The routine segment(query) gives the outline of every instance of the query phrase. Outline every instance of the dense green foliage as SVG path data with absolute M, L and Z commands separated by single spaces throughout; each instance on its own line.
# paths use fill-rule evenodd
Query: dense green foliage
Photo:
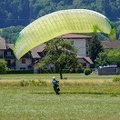
M 116 29 L 116 35 L 117 39 L 119 39 L 120 41 L 120 18 L 118 21 L 114 23 L 114 25 Z
M 32 70 L 9 70 L 8 69 L 7 74 L 31 74 L 35 72 Z
M 94 62 L 94 61 L 98 56 L 98 55 L 103 49 L 100 41 L 97 34 L 94 34 L 91 40 L 90 39 L 89 48 L 89 55 L 92 61 Z
M 23 28 L 22 26 L 18 26 L 14 27 L 16 26 L 13 26 L 5 28 L 2 30 L 1 36 L 4 38 L 5 38 L 6 42 L 9 43 L 13 43 L 16 38 L 18 34 Z
M 5 27 L 15 25 L 25 25 L 29 23 L 29 9 L 30 11 L 29 6 L 29 0 L 24 0 L 26 1 L 22 0 L 17 1 L 19 0 L 2 0 L 0 3 L 0 27 Z
M 88 68 L 86 68 L 85 70 L 84 68 L 84 73 L 85 75 L 89 75 L 91 72 L 92 71 Z
M 1 59 L 0 62 L 0 74 L 5 74 L 6 73 L 8 68 L 7 67 L 6 61 Z
M 2 36 L 2 29 L 0 29 L 0 36 Z
M 102 52 L 99 53 L 99 57 L 97 59 L 96 57 L 95 63 L 97 67 L 99 66 L 112 65 L 118 65 L 116 66 L 120 67 L 120 50 L 119 49 L 116 49 L 112 50 L 106 50 Z
M 94 10 L 99 12 L 107 16 L 110 20 L 115 21 L 120 17 L 120 1 L 118 0 L 2 0 L 0 3 L 0 27 L 5 27 L 15 25 L 21 25 L 25 26 L 32 21 L 39 17 L 52 12 L 59 10 L 72 8 L 73 9 L 78 9 L 82 8 Z
M 23 0 L 5 0 L 0 2 L 0 28 L 3 28 L 12 26 L 16 26 L 20 25 L 25 26 L 32 22 L 34 20 L 42 16 L 55 11 L 66 9 L 80 9 L 84 8 L 85 9 L 89 9 L 94 10 L 103 14 L 109 18 L 110 20 L 114 22 L 114 26 L 116 27 L 117 39 L 120 39 L 120 22 L 118 18 L 120 17 L 120 1 L 118 0 Z M 10 41 L 14 39 L 14 37 L 11 38 L 11 36 L 14 36 L 12 31 L 11 35 L 8 35 L 7 36 L 2 33 L 3 38 L 4 36 L 8 39 L 6 40 Z M 7 38 L 8 36 L 10 37 L 8 38 Z
M 120 82 L 120 77 L 115 77 L 113 80 L 113 82 Z

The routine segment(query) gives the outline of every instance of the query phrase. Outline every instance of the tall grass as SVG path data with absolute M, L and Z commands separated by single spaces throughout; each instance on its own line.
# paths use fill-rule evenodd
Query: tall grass
M 109 82 L 108 80 L 108 82 L 104 81 L 106 82 L 91 82 L 91 80 L 87 82 L 75 81 L 74 79 L 74 83 L 72 80 L 62 80 L 64 81 L 60 81 L 61 94 L 91 94 L 120 94 L 120 82 L 111 82 L 113 81 Z M 0 88 L 3 89 L 9 88 L 14 89 L 25 89 L 29 91 L 33 90 L 32 91 L 32 93 L 37 93 L 38 91 L 38 94 L 43 93 L 41 94 L 46 93 L 51 93 L 55 92 L 53 90 L 51 81 L 41 80 L 22 80 L 16 81 L 12 80 L 14 81 L 0 81 Z

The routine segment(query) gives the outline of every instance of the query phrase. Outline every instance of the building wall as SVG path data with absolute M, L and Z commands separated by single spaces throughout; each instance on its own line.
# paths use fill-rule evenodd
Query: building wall
M 104 67 L 102 68 L 98 68 L 98 75 L 115 75 L 120 74 L 120 68 L 114 67 Z
M 0 50 L 0 57 L 1 59 L 4 58 L 4 50 Z
M 86 46 L 87 42 L 86 44 L 86 39 L 70 39 L 71 43 L 74 45 L 77 50 L 77 55 L 82 56 L 86 56 Z
M 25 59 L 25 63 L 22 63 L 22 59 L 18 60 L 16 60 L 16 69 L 24 69 L 28 70 L 28 66 L 32 63 L 32 60 L 30 59 Z
M 86 62 L 82 59 L 78 59 L 78 62 L 81 63 L 84 68 L 89 68 L 90 66 L 90 64 Z

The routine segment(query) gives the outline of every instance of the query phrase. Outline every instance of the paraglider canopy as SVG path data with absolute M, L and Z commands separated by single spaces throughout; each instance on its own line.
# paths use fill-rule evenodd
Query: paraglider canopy
M 34 21 L 23 29 L 19 34 L 17 38 L 14 43 L 14 48 L 13 48 L 15 56 L 19 59 L 26 53 L 30 50 L 37 46 L 54 38 L 63 34 L 72 33 L 84 33 L 101 32 L 107 34 L 108 34 L 111 40 L 115 40 L 115 30 L 110 21 L 108 18 L 101 14 L 97 12 L 91 10 L 83 9 L 70 9 L 68 10 L 63 10 L 55 12 L 52 13 L 44 16 Z

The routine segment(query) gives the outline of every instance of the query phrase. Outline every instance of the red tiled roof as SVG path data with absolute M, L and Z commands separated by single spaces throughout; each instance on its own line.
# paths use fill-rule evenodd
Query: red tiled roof
M 0 49 L 6 49 L 6 45 L 5 40 L 4 38 L 0 37 Z
M 91 38 L 91 36 L 84 35 L 78 34 L 65 34 L 63 35 L 58 37 L 58 38 L 61 37 L 67 39 L 84 39 Z
M 111 41 L 113 42 L 107 41 L 101 41 L 102 44 L 104 48 L 120 48 L 120 41 L 116 40 L 117 41 Z

